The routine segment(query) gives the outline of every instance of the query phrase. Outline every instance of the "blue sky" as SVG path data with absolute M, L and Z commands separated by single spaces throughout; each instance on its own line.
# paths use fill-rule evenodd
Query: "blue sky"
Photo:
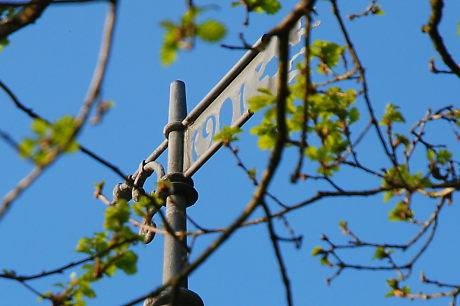
M 158 23 L 165 19 L 177 19 L 184 9 L 183 1 L 157 2 L 142 0 L 132 1 L 122 0 L 113 53 L 102 95 L 116 104 L 99 126 L 86 126 L 78 141 L 121 168 L 126 173 L 132 173 L 163 139 L 163 128 L 167 121 L 169 83 L 178 78 L 186 83 L 189 110 L 195 106 L 244 53 L 200 42 L 193 51 L 179 54 L 178 61 L 169 67 L 160 65 L 159 51 L 164 33 Z M 19 274 L 32 274 L 59 266 L 82 257 L 74 251 L 79 239 L 102 229 L 104 204 L 93 198 L 94 184 L 105 180 L 107 196 L 119 179 L 114 173 L 79 152 L 62 158 L 17 200 L 0 225 L 0 268 L 15 269 Z M 80 5 L 60 5 L 47 10 L 39 21 L 10 37 L 11 44 L 0 53 L 0 79 L 10 86 L 22 102 L 51 121 L 68 114 L 77 114 L 86 92 L 97 56 L 106 7 L 104 3 Z M 419 30 L 429 16 L 428 1 L 382 2 L 385 15 L 359 19 L 347 24 L 369 78 L 370 94 L 377 113 L 381 115 L 387 102 L 400 105 L 409 124 L 400 126 L 405 132 L 414 121 L 423 117 L 426 107 L 435 109 L 448 105 L 458 105 L 458 82 L 453 76 L 433 75 L 428 71 L 428 59 L 435 55 L 428 37 Z M 336 241 L 346 242 L 338 226 L 339 220 L 348 220 L 352 230 L 367 240 L 402 242 L 414 232 L 408 225 L 389 222 L 387 216 L 394 203 L 383 204 L 381 195 L 373 198 L 335 199 L 320 202 L 287 216 L 295 232 L 303 236 L 303 247 L 298 250 L 290 243 L 281 243 L 292 285 L 295 305 L 409 305 L 411 301 L 382 296 L 389 290 L 384 281 L 395 274 L 346 271 L 327 288 L 323 279 L 333 274 L 333 270 L 320 266 L 318 260 L 309 256 L 313 247 L 320 244 L 320 234 L 325 233 Z M 199 294 L 207 305 L 284 305 L 284 292 L 265 224 L 240 230 L 189 278 L 190 288 Z M 204 227 L 210 228 L 228 225 L 250 199 L 253 188 L 228 151 L 222 149 L 193 177 L 200 198 L 188 213 Z M 127 277 L 121 272 L 94 285 L 99 298 L 88 301 L 88 305 L 120 305 L 151 290 L 161 284 L 163 239 L 158 236 L 150 245 L 135 247 L 139 255 L 138 274 Z M 446 207 L 442 215 L 443 221 L 432 248 L 422 258 L 409 285 L 416 291 L 426 288 L 419 284 L 417 273 L 423 270 L 432 278 L 456 283 L 460 250 L 455 233 L 459 232 L 458 205 Z M 252 15 L 249 28 L 243 28 L 244 13 L 241 8 L 229 9 L 229 2 L 220 2 L 221 9 L 206 11 L 205 16 L 222 20 L 229 28 L 225 43 L 239 45 L 238 34 L 242 30 L 250 43 L 279 22 L 295 6 L 295 1 L 283 1 L 283 10 L 275 16 Z M 295 155 L 288 152 L 276 179 L 269 190 L 289 204 L 297 203 L 325 186 L 303 182 L 293 186 L 289 182 L 289 176 L 295 164 Z M 33 166 L 20 158 L 4 142 L 0 142 L 0 193 L 5 195 Z M 12 105 L 5 94 L 0 92 L 0 128 L 18 140 L 31 135 L 31 120 Z M 0 305 L 35 305 L 36 296 L 16 282 L 0 279 Z M 314 39 L 343 42 L 327 2 L 318 2 L 320 26 L 313 31 Z M 245 132 L 239 144 L 241 156 L 249 167 L 264 168 L 268 154 L 257 149 L 254 135 Z M 457 32 L 458 15 L 446 13 L 441 29 L 451 50 L 459 50 L 460 42 Z M 370 136 L 360 147 L 362 158 L 375 166 L 381 165 L 382 153 Z M 41 291 L 53 290 L 52 284 L 66 280 L 72 271 L 81 272 L 79 268 L 29 284 Z M 364 188 L 374 182 L 351 177 L 352 173 L 345 172 L 338 177 L 351 189 Z M 369 4 L 361 0 L 343 5 L 344 14 L 359 12 Z M 191 256 L 195 258 L 216 236 L 198 238 Z M 434 204 L 425 200 L 417 204 L 421 215 L 428 213 Z M 345 255 L 350 259 L 368 260 L 374 251 L 363 254 L 358 252 Z M 451 142 L 440 129 L 434 129 L 433 140 Z M 447 299 L 411 302 L 427 305 L 447 305 Z M 460 4 L 450 1 L 445 12 L 459 12 Z M 280 221 L 275 225 L 281 236 L 287 232 Z M 256 115 L 248 124 L 245 131 L 261 117 Z M 257 211 L 253 217 L 261 216 L 263 211 Z M 306 168 L 312 170 L 315 166 L 307 163 Z

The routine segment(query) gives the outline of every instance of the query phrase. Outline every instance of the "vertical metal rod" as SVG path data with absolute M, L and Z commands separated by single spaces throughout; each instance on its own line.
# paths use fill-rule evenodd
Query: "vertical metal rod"
M 187 264 L 187 260 L 186 237 L 180 242 L 171 235 L 165 235 L 164 248 L 163 275 L 163 283 L 167 282 L 173 277 L 177 275 Z M 183 173 L 184 141 L 184 130 L 176 129 L 168 133 L 168 173 Z M 181 81 L 175 81 L 171 83 L 170 90 L 169 119 L 169 124 L 176 123 L 180 123 L 186 117 L 187 111 L 186 103 L 185 84 Z M 186 231 L 186 202 L 183 196 L 175 194 L 168 197 L 166 203 L 166 219 L 173 231 Z M 187 288 L 187 281 L 186 279 L 181 283 L 181 287 Z

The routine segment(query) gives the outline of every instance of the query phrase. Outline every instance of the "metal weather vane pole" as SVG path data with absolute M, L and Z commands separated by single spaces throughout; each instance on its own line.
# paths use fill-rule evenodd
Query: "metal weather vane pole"
M 166 221 L 173 233 L 186 232 L 186 208 L 196 202 L 198 195 L 194 188 L 192 179 L 184 177 L 184 133 L 185 127 L 182 123 L 187 114 L 185 84 L 181 81 L 175 81 L 171 83 L 170 90 L 169 119 L 164 131 L 165 135 L 168 140 L 168 166 L 167 173 L 161 180 L 169 182 L 169 194 L 166 200 Z M 179 236 L 165 235 L 164 246 L 163 269 L 163 284 L 165 284 L 175 277 L 178 276 L 188 263 L 187 235 Z M 180 306 L 205 306 L 199 295 L 188 289 L 188 284 L 187 277 L 181 280 L 176 292 L 172 292 L 171 288 L 162 293 L 159 297 L 147 299 L 144 303 L 144 306 L 156 306 L 169 305 L 172 298 L 176 301 L 175 305 Z

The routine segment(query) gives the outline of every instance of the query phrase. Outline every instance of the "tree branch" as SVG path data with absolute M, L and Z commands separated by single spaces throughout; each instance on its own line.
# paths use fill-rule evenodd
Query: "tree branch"
M 278 238 L 275 232 L 272 222 L 271 214 L 268 205 L 262 201 L 261 205 L 265 213 L 268 220 L 267 222 L 267 226 L 269 233 L 270 238 L 277 260 L 278 265 L 282 278 L 285 289 L 287 305 L 291 306 L 293 305 L 291 288 L 289 279 L 287 274 L 287 270 L 283 260 L 281 251 L 278 242 Z
M 430 37 L 434 46 L 434 47 L 441 57 L 443 61 L 449 68 L 449 69 L 459 77 L 460 77 L 460 68 L 454 60 L 447 49 L 445 45 L 442 37 L 439 32 L 438 27 L 441 21 L 442 17 L 442 12 L 444 4 L 444 0 L 430 0 L 431 14 L 429 18 L 428 23 L 422 27 L 422 31 L 428 34 Z
M 4 39 L 9 35 L 34 22 L 38 19 L 49 4 L 49 0 L 37 0 L 27 4 L 18 12 L 10 18 L 8 18 L 0 23 L 0 40 Z

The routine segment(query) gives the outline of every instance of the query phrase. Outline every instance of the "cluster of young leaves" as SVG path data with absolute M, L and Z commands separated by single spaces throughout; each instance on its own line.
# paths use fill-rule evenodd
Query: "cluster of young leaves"
M 436 150 L 433 148 L 428 148 L 427 151 L 427 158 L 429 162 L 429 167 L 430 173 L 434 179 L 439 180 L 444 180 L 448 178 L 452 174 L 452 170 L 449 166 L 449 164 L 452 160 L 452 154 L 449 150 L 445 149 Z
M 410 174 L 408 168 L 405 164 L 401 164 L 396 167 L 394 167 L 386 171 L 382 183 L 383 187 L 400 187 L 405 189 L 409 191 L 414 191 L 419 188 L 425 188 L 431 186 L 430 180 L 420 172 L 414 174 Z M 401 193 L 397 190 L 392 190 L 385 193 L 384 201 L 387 202 L 390 198 L 396 195 Z
M 313 42 L 310 48 L 310 58 L 317 58 L 319 63 L 318 62 L 317 69 L 318 73 L 323 74 L 327 74 L 331 72 L 331 69 L 339 64 L 340 58 L 344 53 L 346 47 L 344 47 L 332 42 L 318 40 Z
M 31 127 L 36 137 L 27 137 L 19 144 L 19 152 L 22 157 L 33 160 L 38 165 L 46 165 L 49 161 L 52 153 L 59 149 L 66 153 L 70 153 L 76 151 L 79 147 L 78 143 L 71 139 L 75 129 L 75 119 L 70 116 L 65 116 L 51 124 L 50 124 L 40 119 L 35 119 L 33 122 Z
M 390 128 L 394 122 L 405 122 L 405 119 L 399 110 L 399 106 L 398 106 L 391 104 L 387 104 L 384 115 L 381 121 L 380 122 L 381 125 L 384 125 Z
M 387 250 L 385 247 L 379 246 L 378 248 L 377 246 L 375 253 L 373 257 L 373 259 L 376 259 L 381 260 L 389 257 L 389 255 L 395 250 L 389 249 L 391 250 Z
M 382 187 L 401 187 L 399 190 L 399 188 L 387 191 L 384 194 L 384 202 L 388 202 L 393 197 L 399 195 L 406 194 L 404 200 L 397 202 L 394 209 L 389 212 L 389 220 L 394 221 L 407 221 L 412 219 L 415 214 L 413 210 L 411 210 L 409 200 L 412 193 L 417 189 L 430 187 L 432 184 L 429 179 L 420 172 L 414 174 L 410 174 L 407 165 L 401 164 L 386 171 L 382 183 Z
M 119 200 L 116 205 L 108 207 L 105 213 L 104 227 L 105 231 L 96 233 L 90 238 L 86 237 L 81 239 L 77 244 L 76 252 L 87 254 L 91 257 L 90 262 L 82 266 L 84 273 L 78 277 L 74 271 L 71 275 L 71 278 L 67 284 L 59 283 L 55 286 L 62 288 L 62 292 L 58 293 L 46 292 L 43 297 L 54 301 L 57 299 L 63 304 L 58 305 L 75 305 L 82 306 L 86 304 L 84 298 L 95 298 L 96 294 L 91 287 L 92 283 L 99 280 L 104 276 L 112 277 L 118 269 L 129 275 L 134 274 L 138 271 L 136 266 L 138 257 L 129 247 L 139 242 L 140 238 L 127 224 L 131 214 L 131 209 L 128 203 L 124 200 Z
M 254 96 L 248 100 L 249 107 L 252 112 L 256 112 L 263 109 L 267 109 L 264 115 L 264 118 L 259 126 L 257 126 L 251 129 L 251 133 L 259 136 L 258 145 L 262 150 L 268 149 L 272 149 L 274 146 L 277 138 L 276 119 L 276 107 L 275 109 L 276 98 L 270 91 L 266 89 L 261 88 L 257 90 L 262 93 L 262 95 Z M 292 99 L 288 99 L 288 113 L 292 113 L 293 110 Z
M 455 176 L 453 169 L 449 164 L 453 162 L 451 152 L 446 149 L 438 149 L 425 142 L 426 152 L 426 156 L 428 163 L 428 170 L 425 175 L 420 171 L 415 174 L 409 173 L 408 161 L 404 164 L 400 164 L 396 167 L 393 167 L 385 172 L 382 184 L 383 187 L 402 187 L 385 192 L 384 202 L 386 202 L 394 196 L 405 194 L 405 199 L 398 202 L 393 210 L 389 214 L 389 219 L 393 221 L 407 221 L 414 217 L 415 212 L 410 209 L 410 204 L 408 200 L 413 192 L 418 189 L 430 188 L 433 184 L 429 177 L 442 181 Z M 393 127 L 394 123 L 404 123 L 405 119 L 399 110 L 398 106 L 389 103 L 386 107 L 385 112 L 380 124 L 387 127 L 387 131 L 391 132 Z M 396 133 L 392 133 L 392 145 L 395 150 L 402 144 L 404 145 L 404 153 L 406 157 L 413 148 L 414 144 L 414 140 L 410 140 L 408 136 Z M 458 119 L 454 115 L 447 121 L 458 123 Z
M 387 281 L 386 279 L 387 285 L 392 289 L 387 293 L 385 295 L 386 297 L 391 296 L 403 297 L 407 296 L 410 292 L 410 288 L 406 286 L 401 287 L 398 280 L 396 279 L 388 279 Z
M 161 25 L 166 30 L 162 47 L 160 52 L 161 60 L 164 65 L 169 65 L 176 59 L 178 50 L 181 49 L 188 49 L 192 48 L 196 37 L 206 42 L 215 42 L 219 41 L 225 37 L 227 31 L 225 26 L 218 21 L 211 19 L 198 23 L 197 19 L 200 13 L 204 12 L 204 8 L 192 7 L 182 16 L 179 23 L 168 20 L 162 22 Z
M 314 140 L 310 136 L 310 144 L 306 149 L 305 153 L 310 159 L 319 163 L 318 173 L 328 176 L 339 170 L 338 163 L 341 157 L 341 154 L 345 152 L 349 145 L 347 134 L 349 134 L 349 127 L 359 119 L 359 111 L 353 106 L 356 96 L 356 92 L 352 89 L 344 91 L 338 87 L 331 87 L 324 93 L 318 93 L 311 96 L 308 104 L 310 121 L 312 125 L 307 132 L 316 136 L 319 140 L 319 145 L 316 146 L 312 144 Z M 303 114 L 303 107 L 298 107 L 297 115 L 299 116 L 292 118 L 297 130 L 300 130 L 301 126 L 300 114 Z
M 359 119 L 359 110 L 353 106 L 357 95 L 356 91 L 352 89 L 344 91 L 339 87 L 330 87 L 323 91 L 311 90 L 307 105 L 308 121 L 309 125 L 306 132 L 314 137 L 309 137 L 309 145 L 306 149 L 305 153 L 310 159 L 319 163 L 318 173 L 329 176 L 338 170 L 337 161 L 342 153 L 347 149 L 349 144 L 347 135 L 351 132 L 348 127 Z M 272 149 L 277 139 L 275 99 L 277 98 L 266 89 L 258 89 L 262 94 L 248 100 L 249 108 L 254 112 L 266 109 L 263 120 L 260 125 L 252 129 L 251 133 L 258 135 L 258 144 L 261 149 Z M 302 73 L 291 86 L 286 108 L 289 136 L 293 137 L 303 130 L 304 120 L 304 102 L 306 84 L 305 77 Z M 345 48 L 334 43 L 323 41 L 315 41 L 311 46 L 311 57 L 318 59 L 318 73 L 323 74 L 329 73 L 333 67 L 337 66 Z M 301 71 L 305 70 L 301 63 L 296 67 Z
M 247 8 L 245 9 L 249 12 L 256 12 L 260 13 L 264 12 L 268 14 L 274 14 L 278 12 L 281 8 L 281 3 L 277 0 L 241 0 L 237 2 L 232 2 L 232 7 L 236 7 L 237 6 L 242 5 Z
M 227 127 L 229 126 L 222 128 L 222 131 L 214 136 L 214 141 L 218 142 L 222 140 L 223 145 L 226 146 L 232 142 L 237 141 L 240 139 L 235 135 L 242 133 L 242 129 L 238 127 Z
M 159 195 L 153 192 L 149 195 L 141 195 L 138 202 L 133 203 L 132 207 L 135 214 L 138 216 L 143 218 L 143 225 L 152 226 L 156 226 L 152 220 L 153 216 L 159 211 L 161 207 L 164 203 L 164 201 Z M 155 236 L 155 232 L 150 231 L 150 230 L 145 228 L 141 228 L 140 231 L 144 243 L 150 243 Z M 170 182 L 157 182 L 157 188 L 160 193 L 164 190 L 168 189 L 170 186 Z
M 342 91 L 339 87 L 332 87 L 323 93 L 317 93 L 309 97 L 308 104 L 308 121 L 312 124 L 307 128 L 307 133 L 317 136 L 319 144 L 318 146 L 311 145 L 306 148 L 305 154 L 312 160 L 317 161 L 320 165 L 317 172 L 326 175 L 330 175 L 339 168 L 333 162 L 347 149 L 348 143 L 346 135 L 349 131 L 349 126 L 358 120 L 359 116 L 359 112 L 355 107 L 351 107 L 356 99 L 356 92 L 353 90 Z M 277 139 L 276 121 L 276 111 L 274 106 L 276 101 L 276 97 L 266 90 L 261 90 L 264 95 L 254 97 L 248 100 L 251 111 L 258 111 L 267 107 L 263 120 L 259 126 L 253 128 L 250 132 L 259 136 L 258 144 L 261 149 L 272 149 Z M 303 77 L 299 77 L 296 84 L 290 86 L 291 94 L 288 100 L 287 110 L 289 135 L 291 135 L 302 130 L 303 126 L 304 107 L 300 102 L 304 94 L 304 82 L 301 81 Z
M 320 264 L 323 265 L 331 266 L 332 265 L 328 257 L 330 253 L 326 250 L 324 249 L 320 246 L 316 246 L 311 253 L 312 256 L 317 257 L 317 255 L 320 259 Z

